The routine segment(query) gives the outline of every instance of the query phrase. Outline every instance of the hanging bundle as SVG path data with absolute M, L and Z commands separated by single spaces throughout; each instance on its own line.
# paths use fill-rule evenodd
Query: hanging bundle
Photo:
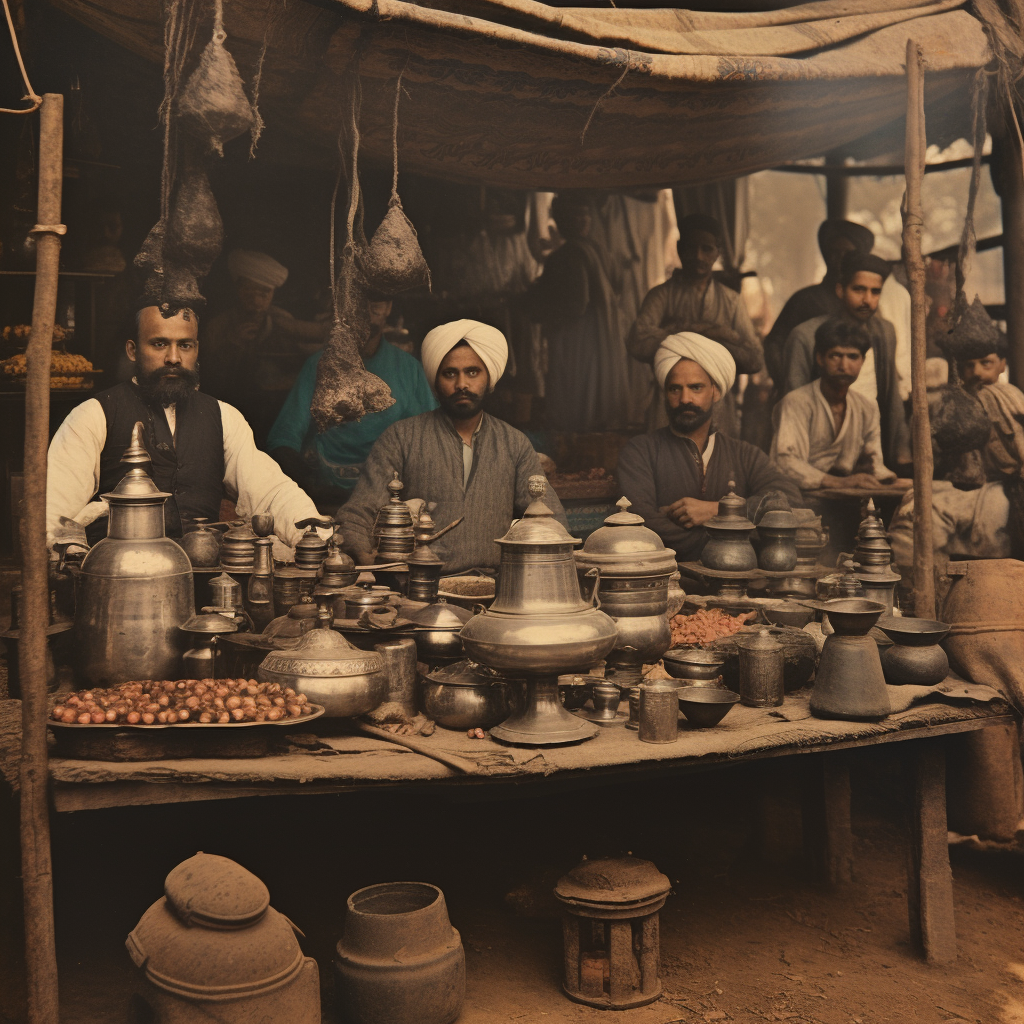
M 223 44 L 227 37 L 223 27 L 222 0 L 216 0 L 213 36 L 202 53 L 199 63 L 187 81 L 178 100 L 176 112 L 181 128 L 192 137 L 205 143 L 212 152 L 223 155 L 223 144 L 251 130 L 254 120 L 253 110 L 243 88 L 242 80 L 234 60 Z
M 402 75 L 398 75 L 393 116 L 393 185 L 387 213 L 368 244 L 358 252 L 358 265 L 370 287 L 386 294 L 394 294 L 423 285 L 430 286 L 430 272 L 420 246 L 415 228 L 404 212 L 397 189 L 398 175 L 398 111 Z
M 220 252 L 223 241 L 223 227 L 218 208 L 207 177 L 198 162 L 193 162 L 182 175 L 176 188 L 166 228 L 163 249 L 165 264 L 178 265 L 198 278 L 206 276 Z

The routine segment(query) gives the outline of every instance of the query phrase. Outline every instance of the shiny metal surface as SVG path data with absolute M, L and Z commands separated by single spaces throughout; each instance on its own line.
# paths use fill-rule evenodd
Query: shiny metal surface
M 412 634 L 421 661 L 433 664 L 463 658 L 464 652 L 460 633 L 462 628 L 472 617 L 470 612 L 460 607 L 451 605 L 442 598 L 411 615 L 410 619 L 416 626 Z
M 527 696 L 524 708 L 490 730 L 491 737 L 516 745 L 544 746 L 578 742 L 597 736 L 600 727 L 565 711 L 559 699 L 557 677 L 553 675 L 529 675 L 527 679 Z
M 784 668 L 785 654 L 783 646 L 772 638 L 767 628 L 762 628 L 755 637 L 744 642 L 738 642 L 739 654 L 739 690 L 741 701 L 745 706 L 762 708 L 782 706 L 784 699 Z
M 294 523 L 297 529 L 307 528 L 295 547 L 295 563 L 298 568 L 309 570 L 318 570 L 329 554 L 328 545 L 316 532 L 317 527 L 325 528 L 331 525 L 330 519 L 311 518 Z
M 710 682 L 717 679 L 725 662 L 725 657 L 714 652 L 692 649 L 674 649 L 665 652 L 663 656 L 664 667 L 673 678 L 695 682 Z
M 720 500 L 718 514 L 703 524 L 709 536 L 700 554 L 700 563 L 710 569 L 729 571 L 744 571 L 758 568 L 757 556 L 751 543 L 754 525 L 746 516 L 746 503 L 744 499 L 736 495 L 734 490 L 735 484 L 730 480 L 728 494 Z
M 195 568 L 211 568 L 218 566 L 221 540 L 220 532 L 207 524 L 208 520 L 204 517 L 195 517 L 193 528 L 185 532 L 178 542 L 190 559 L 191 565 Z
M 609 580 L 620 575 L 628 578 L 664 575 L 667 579 L 676 569 L 674 552 L 666 548 L 658 534 L 646 527 L 642 517 L 628 511 L 632 504 L 623 496 L 616 504 L 619 510 L 604 520 L 605 525 L 592 533 L 575 557 L 581 574 L 592 568 L 600 568 L 602 580 Z
M 936 685 L 944 680 L 949 672 L 949 662 L 946 653 L 940 645 L 951 629 L 950 625 L 939 621 L 907 617 L 884 616 L 878 620 L 878 627 L 893 643 L 879 651 L 883 672 L 888 684 Z
M 422 684 L 421 697 L 425 714 L 443 728 L 457 730 L 476 728 L 489 729 L 508 717 L 513 707 L 508 683 L 488 670 L 470 661 L 463 660 L 428 674 Z
M 678 706 L 692 728 L 709 728 L 717 725 L 740 699 L 739 694 L 724 688 L 692 687 L 680 687 L 677 691 Z
M 375 547 L 375 561 L 379 563 L 387 563 L 404 560 L 413 553 L 415 545 L 415 533 L 411 513 L 408 507 L 400 497 L 404 486 L 396 471 L 387 486 L 390 496 L 389 501 L 381 507 L 376 516 L 372 534 Z
M 310 701 L 324 706 L 326 715 L 334 717 L 352 717 L 367 713 L 377 707 L 387 696 L 388 682 L 381 655 L 375 651 L 361 651 L 353 647 L 338 633 L 330 629 L 314 629 L 301 638 L 292 649 L 273 651 L 267 655 L 257 671 L 259 681 L 276 682 L 306 695 Z
M 103 495 L 109 505 L 108 536 L 92 547 L 84 559 L 76 583 L 76 611 L 75 630 L 80 674 L 90 684 L 114 684 L 134 679 L 177 678 L 184 648 L 179 628 L 194 614 L 194 594 L 191 562 L 179 545 L 164 535 L 163 506 L 168 496 L 136 464 L 110 494 Z M 141 446 L 141 424 L 136 424 L 131 451 L 139 451 L 149 460 Z
M 255 543 L 257 536 L 248 524 L 239 521 L 229 528 L 224 534 L 221 540 L 220 557 L 220 566 L 227 571 L 251 571 L 255 552 Z
M 868 634 L 884 610 L 881 604 L 860 599 L 841 599 L 824 602 L 823 606 L 835 631 L 826 638 L 820 657 L 810 701 L 811 712 L 818 717 L 836 719 L 873 720 L 884 718 L 892 711 L 876 643 Z
M 657 743 L 668 743 L 676 741 L 678 737 L 678 722 L 679 706 L 676 687 L 665 680 L 654 680 L 640 685 L 639 689 L 638 724 L 639 739 L 644 742 Z
M 760 543 L 758 554 L 758 568 L 770 571 L 791 571 L 797 567 L 798 557 L 796 538 L 799 521 L 793 513 L 782 510 L 772 510 L 762 516 L 757 527 L 757 533 Z

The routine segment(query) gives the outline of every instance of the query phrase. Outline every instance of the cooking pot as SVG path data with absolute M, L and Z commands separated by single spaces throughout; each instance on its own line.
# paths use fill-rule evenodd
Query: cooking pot
M 467 730 L 471 728 L 489 729 L 508 717 L 512 709 L 508 683 L 482 666 L 467 660 L 460 660 L 450 665 L 437 669 L 426 676 L 422 688 L 422 701 L 425 714 L 443 728 L 454 730 Z

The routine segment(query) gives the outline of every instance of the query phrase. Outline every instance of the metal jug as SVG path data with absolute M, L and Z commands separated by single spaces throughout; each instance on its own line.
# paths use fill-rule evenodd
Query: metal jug
M 109 505 L 108 534 L 87 553 L 78 576 L 75 623 L 81 676 L 89 685 L 111 685 L 136 679 L 172 679 L 178 676 L 182 651 L 180 628 L 194 613 L 193 575 L 188 556 L 177 543 L 165 536 L 163 506 L 170 494 L 160 491 L 141 466 L 152 461 L 141 442 L 143 423 L 137 422 L 133 430 L 132 442 L 121 461 L 132 467 L 112 492 L 102 496 Z
M 729 480 L 729 493 L 718 502 L 718 513 L 704 524 L 709 536 L 700 554 L 700 563 L 710 569 L 729 571 L 744 571 L 756 569 L 758 564 L 756 554 L 751 543 L 751 539 L 755 526 L 746 516 L 746 501 L 734 493 L 735 483 Z

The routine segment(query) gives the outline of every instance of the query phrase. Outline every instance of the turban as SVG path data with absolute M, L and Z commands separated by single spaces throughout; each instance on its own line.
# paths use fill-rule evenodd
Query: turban
M 434 388 L 439 367 L 450 350 L 464 340 L 482 360 L 489 374 L 489 387 L 492 391 L 504 372 L 508 358 L 508 347 L 504 334 L 495 328 L 472 319 L 461 319 L 434 328 L 425 337 L 422 344 L 421 356 L 426 376 L 431 387 Z
M 701 335 L 689 331 L 666 337 L 656 351 L 653 363 L 654 373 L 662 389 L 668 375 L 677 362 L 684 358 L 694 361 L 706 372 L 723 396 L 731 390 L 736 376 L 736 366 L 733 358 L 724 346 Z
M 253 281 L 259 285 L 276 289 L 284 284 L 288 276 L 288 269 L 269 256 L 260 252 L 241 249 L 236 249 L 229 254 L 227 260 L 228 271 L 233 280 L 243 277 Z

